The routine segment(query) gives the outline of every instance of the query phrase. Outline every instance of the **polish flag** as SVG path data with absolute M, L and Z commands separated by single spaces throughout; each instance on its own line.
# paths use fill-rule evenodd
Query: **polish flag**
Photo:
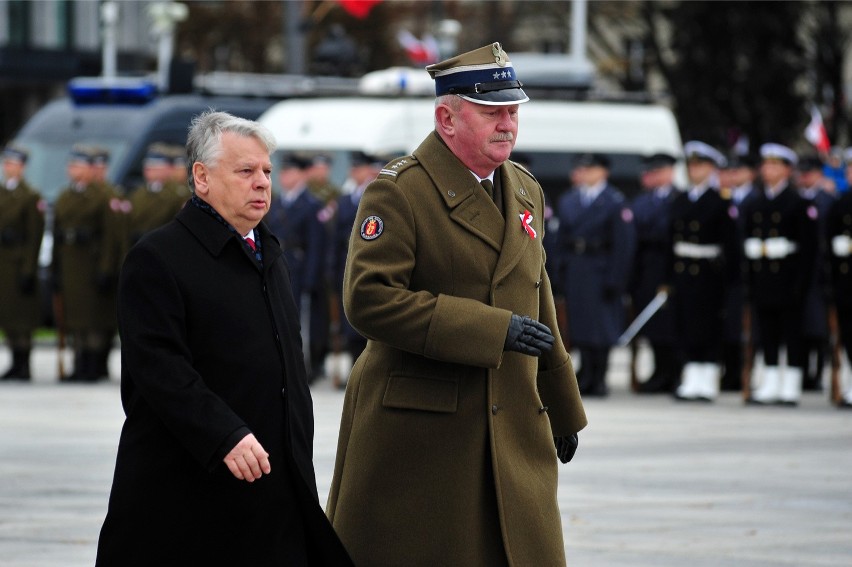
M 353 16 L 359 19 L 363 19 L 367 17 L 374 6 L 382 1 L 380 0 L 337 0 L 343 9 Z
M 398 31 L 397 38 L 400 44 L 405 50 L 411 62 L 417 65 L 426 65 L 437 62 L 439 58 L 439 53 L 437 41 L 431 34 L 426 34 L 422 40 L 419 39 L 405 29 Z
M 811 120 L 804 131 L 804 135 L 807 140 L 822 153 L 829 153 L 831 145 L 819 111 L 815 105 L 811 107 Z

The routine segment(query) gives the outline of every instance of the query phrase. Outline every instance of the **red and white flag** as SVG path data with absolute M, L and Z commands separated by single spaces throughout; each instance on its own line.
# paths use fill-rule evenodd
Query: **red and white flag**
M 402 28 L 397 34 L 397 38 L 400 44 L 405 50 L 411 62 L 416 65 L 426 65 L 437 62 L 439 58 L 439 51 L 437 41 L 431 34 L 426 34 L 422 40 L 419 39 L 410 32 Z
M 805 138 L 821 153 L 829 153 L 831 145 L 820 112 L 814 104 L 811 109 L 811 120 L 805 129 L 804 134 Z

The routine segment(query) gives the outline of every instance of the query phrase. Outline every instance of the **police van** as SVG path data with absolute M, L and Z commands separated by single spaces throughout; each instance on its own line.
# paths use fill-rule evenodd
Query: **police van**
M 142 163 L 147 147 L 155 142 L 185 145 L 191 118 L 209 108 L 227 111 L 246 118 L 255 119 L 278 99 L 229 96 L 212 96 L 201 94 L 178 94 L 158 95 L 154 84 L 146 78 L 119 78 L 107 80 L 96 78 L 73 79 L 69 84 L 67 96 L 48 103 L 28 120 L 11 142 L 29 150 L 27 179 L 51 203 L 68 183 L 65 166 L 70 149 L 75 144 L 92 145 L 107 149 L 110 153 L 108 176 L 110 183 L 131 190 L 143 182 Z
M 609 180 L 629 197 L 638 193 L 642 158 L 653 153 L 665 152 L 677 157 L 683 156 L 682 143 L 676 119 L 670 109 L 660 104 L 556 99 L 552 97 L 537 98 L 529 90 L 531 101 L 520 105 L 518 137 L 512 159 L 524 164 L 539 180 L 551 202 L 570 185 L 570 173 L 575 156 L 588 152 L 607 154 L 612 164 Z M 418 75 L 427 77 L 429 90 L 434 88 L 426 73 L 417 69 L 418 74 L 406 72 L 399 82 L 405 86 L 395 93 L 388 82 L 381 86 L 369 75 L 369 93 L 355 96 L 288 99 L 274 104 L 257 119 L 275 134 L 278 151 L 323 151 L 333 156 L 332 176 L 334 182 L 341 185 L 347 173 L 349 152 L 356 151 L 383 156 L 405 155 L 413 151 L 434 128 L 434 90 L 430 96 L 410 96 L 410 86 Z M 677 172 L 679 183 L 684 185 L 685 171 L 681 164 Z M 423 94 L 423 85 L 419 82 L 414 90 Z M 383 89 L 394 96 L 375 95 Z
M 155 142 L 185 145 L 191 118 L 210 108 L 227 111 L 244 118 L 255 119 L 279 99 L 250 97 L 209 95 L 197 93 L 159 95 L 153 82 L 145 78 L 118 77 L 109 79 L 97 78 L 73 79 L 68 86 L 68 96 L 49 102 L 27 121 L 11 142 L 27 150 L 29 154 L 26 172 L 27 181 L 39 191 L 48 203 L 46 228 L 39 256 L 40 274 L 43 290 L 49 290 L 48 279 L 52 253 L 52 204 L 68 183 L 66 163 L 73 144 L 93 145 L 109 151 L 108 181 L 126 190 L 131 190 L 143 183 L 142 164 L 148 146 Z M 45 323 L 50 324 L 50 300 L 47 296 L 44 301 Z

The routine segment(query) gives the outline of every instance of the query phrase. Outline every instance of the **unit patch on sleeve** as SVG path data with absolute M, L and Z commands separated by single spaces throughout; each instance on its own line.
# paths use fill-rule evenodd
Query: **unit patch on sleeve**
M 363 239 L 369 241 L 377 239 L 383 233 L 383 222 L 381 218 L 372 214 L 366 218 L 362 223 L 360 227 L 360 234 Z

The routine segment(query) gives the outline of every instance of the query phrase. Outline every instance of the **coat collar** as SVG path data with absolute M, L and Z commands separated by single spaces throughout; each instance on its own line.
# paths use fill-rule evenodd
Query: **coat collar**
M 216 257 L 220 256 L 227 245 L 232 242 L 241 249 L 245 248 L 240 241 L 240 237 L 207 213 L 188 202 L 177 214 L 176 220 L 186 227 L 210 254 Z M 282 253 L 280 244 L 275 236 L 269 230 L 265 223 L 261 222 L 256 228 L 262 242 L 264 271 L 266 271 Z M 246 251 L 246 258 L 256 265 L 254 261 Z
M 505 218 L 491 201 L 482 197 L 481 187 L 469 170 L 450 150 L 435 131 L 413 152 L 420 164 L 432 180 L 435 187 L 448 207 L 450 218 L 501 253 L 495 273 L 495 281 L 509 273 L 532 241 L 521 225 L 521 215 L 528 210 L 540 228 L 543 211 L 536 210 L 530 189 L 526 188 L 516 167 L 507 162 L 501 165 L 495 172 L 495 180 L 499 175 L 505 211 Z M 538 239 L 542 235 L 538 229 Z

